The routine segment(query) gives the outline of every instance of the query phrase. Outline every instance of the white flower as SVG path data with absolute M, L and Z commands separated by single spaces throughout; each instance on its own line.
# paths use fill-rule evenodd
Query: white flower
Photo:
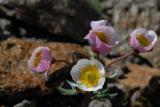
M 96 91 L 102 88 L 105 82 L 105 71 L 104 67 L 102 63 L 95 59 L 87 60 L 89 59 L 81 59 L 77 62 L 76 66 L 75 64 L 71 70 L 71 75 L 74 81 L 78 84 L 78 88 L 79 88 L 84 91 Z

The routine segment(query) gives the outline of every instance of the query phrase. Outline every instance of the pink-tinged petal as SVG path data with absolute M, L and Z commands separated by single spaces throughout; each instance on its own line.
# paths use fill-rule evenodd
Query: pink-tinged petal
M 157 41 L 157 35 L 154 31 L 150 30 L 148 31 L 148 35 L 149 39 L 153 42 L 150 44 L 154 45 Z
M 42 60 L 37 67 L 33 68 L 35 72 L 36 70 L 37 73 L 41 73 L 46 71 L 49 70 L 51 62 L 50 61 L 46 61 Z
M 136 37 L 137 33 L 143 33 L 141 34 L 145 35 L 147 31 L 145 29 L 139 28 L 140 29 L 135 29 L 135 30 L 131 32 L 130 37 L 130 43 L 129 43 L 133 49 L 137 50 L 140 49 L 140 45 Z
M 157 34 L 153 31 L 149 30 L 151 31 L 148 31 L 148 38 L 151 42 L 149 46 L 145 47 L 144 46 L 144 50 L 148 51 L 152 50 L 155 45 L 157 41 Z
M 118 36 L 114 28 L 110 26 L 106 26 L 108 27 L 104 27 L 106 28 L 103 30 L 106 34 L 108 36 L 109 40 L 108 44 L 111 45 L 116 45 L 119 41 L 118 40 Z
M 97 21 L 91 21 L 90 25 L 92 29 L 99 29 L 106 26 L 107 22 L 106 20 L 101 20 Z
M 113 47 L 118 43 L 118 37 L 116 32 L 113 27 L 109 26 L 106 26 L 106 22 L 103 20 L 99 21 L 95 21 L 91 22 L 92 28 L 84 39 L 88 39 L 89 42 L 93 51 L 101 54 L 104 55 L 108 54 Z M 98 27 L 93 29 L 93 26 L 96 27 Z
M 97 37 L 96 38 L 96 46 L 94 47 L 96 51 L 97 49 L 98 53 L 103 54 L 101 55 L 105 55 L 108 54 L 113 47 L 112 45 L 106 44 L 103 42 Z
M 138 50 L 139 44 L 135 37 L 133 37 L 129 40 L 129 44 L 133 49 Z
M 85 36 L 84 39 L 89 39 L 90 35 L 91 34 L 89 34 Z
M 138 28 L 134 30 L 133 30 L 130 35 L 130 37 L 136 37 L 134 36 L 138 33 L 142 33 L 140 34 L 146 35 L 147 34 L 147 30 L 143 28 Z
M 130 40 L 129 45 L 135 50 L 139 52 L 146 52 L 151 51 L 155 44 L 157 40 L 157 34 L 153 31 L 147 31 L 146 29 L 138 28 L 140 29 L 135 29 L 130 35 Z M 145 41 L 147 42 L 144 42 L 148 44 L 146 45 L 141 44 L 141 41 L 138 40 L 137 35 L 140 34 L 144 37 L 142 38 L 148 39 L 146 40 L 148 41 L 144 40 Z
M 99 39 L 96 35 L 94 31 L 90 32 L 90 38 L 88 39 L 90 44 L 91 44 L 91 47 L 93 50 L 94 51 L 103 55 L 104 55 L 108 54 L 113 46 L 108 44 L 106 44 Z
M 31 71 L 37 73 L 42 73 L 49 70 L 52 62 L 52 58 L 51 53 L 48 47 L 39 47 L 37 48 L 33 51 L 32 55 L 28 61 L 28 66 Z
M 94 30 L 90 30 L 88 34 L 83 38 L 85 39 L 89 39 L 93 37 L 94 36 L 96 36 L 94 32 Z
M 88 38 L 89 42 L 92 46 L 95 46 L 96 44 L 96 34 L 95 33 L 91 31 L 89 35 L 90 35 L 90 38 Z

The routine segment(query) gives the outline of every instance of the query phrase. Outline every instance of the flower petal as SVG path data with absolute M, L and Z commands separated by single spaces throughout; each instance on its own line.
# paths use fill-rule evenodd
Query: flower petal
M 72 77 L 73 80 L 77 82 L 78 81 L 79 81 L 80 70 L 86 66 L 86 65 L 90 64 L 90 61 L 87 59 L 80 59 L 77 63 L 77 64 L 73 66 L 70 73 Z
M 150 30 L 148 32 L 149 37 L 152 41 L 153 46 L 156 42 L 157 40 L 157 35 L 154 31 Z
M 91 21 L 90 25 L 92 29 L 98 29 L 102 27 L 105 27 L 107 23 L 107 21 L 105 20 L 101 20 L 97 21 Z
M 96 36 L 96 41 L 95 50 L 99 53 L 103 55 L 104 55 L 108 54 L 113 47 L 112 45 L 106 44 L 103 42 L 97 37 Z
M 101 73 L 101 74 L 105 74 L 105 70 L 103 64 L 99 61 L 95 59 L 91 59 L 90 62 L 91 60 L 91 64 L 96 65 L 97 65 L 98 69 L 100 69 Z

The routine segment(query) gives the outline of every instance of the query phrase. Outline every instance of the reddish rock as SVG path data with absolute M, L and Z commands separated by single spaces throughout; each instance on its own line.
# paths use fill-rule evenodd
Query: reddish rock
M 60 80 L 51 81 L 53 86 L 48 87 L 45 83 L 43 74 L 41 75 L 35 74 L 30 72 L 27 66 L 27 61 L 29 58 L 31 54 L 34 49 L 35 48 L 39 46 L 47 46 L 51 49 L 52 53 L 52 54 L 55 58 L 56 59 L 65 60 L 69 62 L 69 63 L 73 63 L 73 57 L 72 53 L 75 52 L 83 56 L 87 55 L 83 49 L 80 45 L 65 43 L 57 43 L 49 42 L 51 43 L 46 43 L 40 40 L 24 40 L 13 38 L 9 38 L 8 40 L 0 42 L 0 59 L 1 57 L 0 66 L 0 79 L 1 77 L 0 86 L 0 102 L 11 100 L 12 101 L 16 100 L 20 97 L 22 100 L 22 96 L 17 96 L 23 94 L 23 98 L 30 95 L 34 96 L 39 91 L 40 95 L 51 91 L 48 90 L 55 90 L 57 86 L 54 84 L 58 85 L 61 83 L 55 83 Z M 51 69 L 50 76 L 54 78 L 54 73 L 57 71 L 62 71 L 60 70 L 66 71 L 64 70 L 69 71 L 70 67 L 67 67 L 65 63 L 62 63 L 58 62 L 52 65 Z M 14 99 L 14 94 L 18 98 Z M 29 93 L 27 92 L 29 89 Z M 9 99 L 6 98 L 11 98 Z
M 160 70 L 152 68 L 146 66 L 142 66 L 135 64 L 129 64 L 128 67 L 130 71 L 129 73 L 125 75 L 126 78 L 119 80 L 120 83 L 128 87 L 133 88 L 138 87 L 143 88 L 147 86 L 150 80 L 153 76 L 160 76 Z

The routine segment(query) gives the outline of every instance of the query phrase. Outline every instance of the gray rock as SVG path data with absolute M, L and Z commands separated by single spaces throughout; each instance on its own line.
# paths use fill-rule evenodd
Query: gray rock
M 153 107 L 160 107 L 159 98 L 160 100 L 160 90 L 159 92 L 160 88 L 160 76 L 153 76 L 150 80 L 148 86 L 145 86 L 147 87 L 143 89 L 142 96 L 146 98 L 147 99 L 149 100 L 147 102 L 151 103 Z M 146 105 L 145 107 L 147 107 Z
M 88 107 L 112 107 L 110 100 L 106 99 L 104 102 L 96 100 L 91 101 Z
M 89 24 L 91 20 L 96 20 L 99 16 L 94 9 L 91 9 L 87 1 L 79 0 L 28 0 L 0 0 L 0 18 L 3 18 L 7 20 L 11 21 L 10 28 L 10 35 L 15 35 L 21 37 L 22 37 L 21 33 L 21 29 L 24 29 L 26 32 L 25 36 L 30 37 L 45 38 L 49 40 L 58 41 L 60 41 L 79 42 L 81 43 L 84 42 L 83 38 L 88 32 L 90 28 Z
M 133 103 L 138 99 L 141 97 L 141 90 L 136 90 L 138 91 L 135 91 L 131 97 L 131 103 Z
M 40 0 L 0 0 L 0 4 L 12 4 L 25 5 L 30 5 L 40 2 Z
M 23 100 L 23 101 L 13 106 L 14 107 L 36 107 L 35 102 L 32 102 L 27 100 Z

